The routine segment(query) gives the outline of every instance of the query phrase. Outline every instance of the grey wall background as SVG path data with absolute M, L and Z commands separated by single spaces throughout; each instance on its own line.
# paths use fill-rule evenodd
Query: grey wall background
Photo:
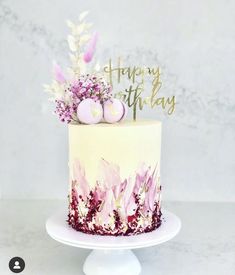
M 18 1 L 14 0 L 1 0 L 0 5 L 0 126 L 0 175 L 1 179 L 0 194 L 1 199 L 12 198 L 65 198 L 67 194 L 68 179 L 67 160 L 67 126 L 62 124 L 52 114 L 52 107 L 48 101 L 48 96 L 43 92 L 42 84 L 50 82 L 51 61 L 55 58 L 62 66 L 68 63 L 68 50 L 66 40 L 68 30 L 65 23 L 66 19 L 76 20 L 81 11 L 90 10 L 89 19 L 93 22 L 100 34 L 98 54 L 101 62 L 106 62 L 109 57 L 125 56 L 134 65 L 142 64 L 157 65 L 161 66 L 163 75 L 162 95 L 176 95 L 177 101 L 176 111 L 172 117 L 165 116 L 162 110 L 145 111 L 142 116 L 162 120 L 164 125 L 162 151 L 162 183 L 164 187 L 164 199 L 173 200 L 219 201 L 235 201 L 235 97 L 234 86 L 235 64 L 235 1 L 211 0 L 194 0 L 123 1 L 101 1 L 43 0 L 39 1 L 31 0 Z

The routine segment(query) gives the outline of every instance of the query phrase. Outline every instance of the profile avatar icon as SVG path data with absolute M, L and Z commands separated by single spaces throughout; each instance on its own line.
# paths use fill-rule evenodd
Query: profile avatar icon
M 15 261 L 15 265 L 14 265 L 13 269 L 21 269 L 19 261 Z
M 23 271 L 25 267 L 25 263 L 23 259 L 19 257 L 16 257 L 12 258 L 9 262 L 9 269 L 14 273 L 19 273 Z

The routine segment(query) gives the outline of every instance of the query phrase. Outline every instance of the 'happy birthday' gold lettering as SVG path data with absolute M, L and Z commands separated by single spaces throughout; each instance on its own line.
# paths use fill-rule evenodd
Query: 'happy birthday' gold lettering
M 159 106 L 163 109 L 170 115 L 174 112 L 176 103 L 175 96 L 169 97 L 160 97 L 158 93 L 162 85 L 160 67 L 140 67 L 136 66 L 132 67 L 125 67 L 121 66 L 121 60 L 122 59 L 118 58 L 117 67 L 113 66 L 111 59 L 109 61 L 108 65 L 104 67 L 104 72 L 108 74 L 108 79 L 111 85 L 114 86 L 114 81 L 116 78 L 117 84 L 121 83 L 123 77 L 124 78 L 131 82 L 131 85 L 123 91 L 117 92 L 114 96 L 124 101 L 133 111 L 133 119 L 136 120 L 137 116 L 137 110 L 143 110 L 145 105 L 149 106 L 153 109 Z M 146 97 L 142 97 L 143 91 L 144 93 L 145 79 L 147 77 L 152 77 L 152 87 L 150 93 L 150 95 Z

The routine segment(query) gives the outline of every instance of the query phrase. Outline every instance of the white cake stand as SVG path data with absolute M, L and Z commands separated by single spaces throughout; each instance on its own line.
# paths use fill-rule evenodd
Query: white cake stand
M 120 236 L 116 237 L 108 236 L 101 236 L 85 234 L 77 231 L 68 226 L 66 222 L 67 214 L 63 211 L 56 214 L 47 220 L 46 225 L 47 233 L 55 240 L 64 244 L 76 247 L 89 249 L 93 250 L 86 259 L 83 268 L 83 270 L 86 275 L 139 275 L 141 271 L 141 266 L 139 261 L 130 249 L 144 248 L 157 245 L 170 240 L 180 231 L 181 225 L 180 219 L 169 211 L 163 210 L 163 221 L 161 226 L 156 230 L 152 232 L 133 236 Z

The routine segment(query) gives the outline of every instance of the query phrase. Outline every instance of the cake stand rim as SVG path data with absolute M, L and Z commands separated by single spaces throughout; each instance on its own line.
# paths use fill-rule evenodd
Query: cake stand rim
M 59 211 L 55 214 L 48 218 L 46 222 L 46 230 L 49 236 L 55 240 L 66 245 L 87 249 L 115 250 L 130 249 L 136 249 L 154 246 L 168 241 L 175 237 L 179 232 L 181 228 L 181 221 L 178 216 L 167 210 L 162 209 L 162 225 L 154 231 L 147 233 L 143 233 L 138 235 L 128 236 L 106 236 L 94 235 L 88 234 L 81 232 L 75 230 L 66 223 L 66 219 L 67 215 L 64 210 Z

